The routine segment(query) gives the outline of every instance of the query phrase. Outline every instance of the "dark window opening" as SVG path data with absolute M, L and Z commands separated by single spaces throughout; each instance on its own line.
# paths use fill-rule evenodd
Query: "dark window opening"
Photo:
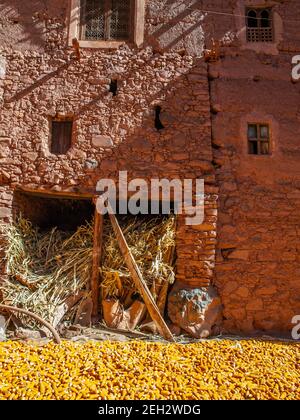
M 156 106 L 155 109 L 155 127 L 158 131 L 163 129 L 165 128 L 160 119 L 160 115 L 162 110 L 161 106 Z
M 246 9 L 246 16 L 247 38 L 247 42 L 273 42 L 274 34 L 272 16 L 272 9 Z
M 66 154 L 69 149 L 70 149 L 72 142 L 73 120 L 53 120 L 51 123 L 52 127 L 51 128 L 51 153 L 55 154 L 60 155 Z
M 249 154 L 260 155 L 270 155 L 270 134 L 269 125 L 265 124 L 248 124 L 248 150 Z
M 270 28 L 271 26 L 270 16 L 270 12 L 267 10 L 263 10 L 261 13 L 261 27 L 266 28 Z
M 109 93 L 110 91 L 113 95 L 114 96 L 118 95 L 117 94 L 118 88 L 118 80 L 111 80 L 110 84 Z
M 131 0 L 81 0 L 81 39 L 88 40 L 128 40 L 130 36 L 131 9 Z
M 258 26 L 257 14 L 256 11 L 252 10 L 248 12 L 247 17 L 247 24 L 249 28 L 257 28 Z

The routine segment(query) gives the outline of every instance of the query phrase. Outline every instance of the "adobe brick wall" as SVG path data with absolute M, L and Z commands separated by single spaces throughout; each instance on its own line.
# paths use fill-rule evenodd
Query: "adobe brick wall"
M 289 1 L 275 7 L 284 22 L 283 38 L 276 46 L 275 55 L 266 54 L 261 45 L 257 52 L 241 48 L 238 41 L 223 48 L 224 56 L 218 64 L 210 64 L 212 108 L 216 111 L 212 121 L 213 129 L 214 160 L 220 193 L 218 227 L 217 263 L 215 273 L 215 283 L 221 295 L 224 306 L 224 326 L 227 330 L 249 332 L 255 330 L 287 330 L 291 328 L 291 319 L 300 312 L 300 272 L 299 268 L 300 220 L 300 196 L 299 101 L 300 85 L 291 82 L 291 58 L 300 48 L 300 38 L 295 20 L 300 18 L 299 1 Z M 247 122 L 269 122 L 271 130 L 272 156 L 255 156 L 247 154 Z M 229 5 L 225 11 L 232 14 L 234 9 Z

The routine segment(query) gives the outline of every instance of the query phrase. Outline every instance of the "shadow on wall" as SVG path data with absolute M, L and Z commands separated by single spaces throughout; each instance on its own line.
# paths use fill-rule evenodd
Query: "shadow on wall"
M 84 162 L 76 162 L 77 166 L 82 165 L 77 174 L 72 172 L 57 182 L 53 177 L 61 170 L 42 165 L 38 157 L 34 163 L 36 172 L 41 178 L 41 185 L 51 189 L 54 183 L 63 189 L 75 184 L 74 191 L 88 187 L 94 189 L 99 178 L 104 177 L 117 178 L 118 170 L 127 170 L 130 177 L 160 178 L 165 175 L 176 178 L 195 178 L 212 173 L 211 154 L 210 107 L 208 97 L 207 73 L 203 58 L 196 59 L 186 67 L 184 73 L 166 82 L 152 80 L 152 69 L 147 77 L 147 87 L 132 90 L 132 86 L 126 84 L 133 74 L 145 76 L 145 68 L 151 69 L 164 58 L 158 54 L 152 54 L 147 61 L 137 65 L 136 60 L 130 61 L 128 67 L 119 82 L 117 95 L 113 96 L 106 87 L 99 86 L 97 95 L 87 103 L 83 104 L 79 93 L 73 92 L 72 107 L 74 118 L 80 127 L 80 135 L 84 138 L 87 145 L 87 160 L 96 158 L 98 165 L 92 170 L 83 167 Z M 14 102 L 32 94 L 32 90 L 43 89 L 44 83 L 54 76 L 63 79 L 74 72 L 81 75 L 80 69 L 85 66 L 85 57 L 81 62 L 71 62 L 69 68 L 64 68 L 63 75 L 58 71 L 48 76 L 39 83 L 30 86 L 13 96 L 9 101 Z M 112 146 L 104 150 L 94 144 L 94 138 L 102 135 L 111 136 Z M 31 134 L 33 138 L 39 138 L 41 129 L 37 119 L 34 130 Z M 67 161 L 81 146 L 77 141 L 66 157 Z M 165 67 L 157 70 L 162 76 L 169 71 L 168 65 L 172 65 L 172 57 Z M 91 134 L 91 115 L 97 124 L 98 132 Z M 159 106 L 161 126 L 158 131 L 156 119 Z M 33 182 L 28 180 L 28 174 L 25 170 L 21 183 Z M 109 127 L 109 131 L 103 129 L 103 122 Z M 137 78 L 134 82 L 138 85 L 142 81 Z M 108 114 L 103 114 L 104 110 L 109 110 Z M 189 58 L 182 58 L 187 63 Z M 44 152 L 40 157 L 44 160 Z M 75 175 L 76 179 L 69 178 Z M 49 107 L 54 105 L 49 102 Z
M 34 18 L 35 13 L 47 12 L 50 17 L 58 17 L 64 21 L 67 8 L 67 0 L 32 0 L 28 1 L 20 0 L 2 0 L 0 4 L 0 45 L 10 46 L 11 47 L 18 50 L 24 50 L 29 49 L 42 50 L 45 45 L 45 37 L 47 30 L 44 22 Z
M 128 68 L 128 73 L 123 75 L 117 95 L 113 97 L 109 92 L 102 92 L 88 103 L 82 106 L 78 102 L 78 106 L 74 107 L 74 118 L 81 127 L 89 127 L 91 114 L 98 123 L 99 132 L 92 134 L 88 132 L 84 135 L 85 139 L 97 151 L 88 153 L 88 159 L 96 159 L 97 167 L 93 169 L 84 169 L 84 175 L 79 175 L 76 180 L 75 192 L 87 189 L 94 192 L 97 182 L 102 178 L 118 179 L 118 171 L 128 171 L 129 179 L 141 177 L 146 180 L 153 178 L 185 178 L 206 177 L 209 184 L 209 175 L 213 172 L 211 150 L 210 108 L 209 101 L 201 98 L 208 92 L 206 66 L 203 59 L 194 60 L 194 65 L 184 74 L 171 81 L 165 86 L 161 83 L 160 89 L 151 95 L 147 95 L 142 91 L 135 96 L 121 82 L 130 77 L 133 69 Z M 101 124 L 101 109 L 109 108 L 109 122 L 110 132 L 104 134 L 109 136 L 114 144 L 105 150 L 95 147 L 93 139 L 103 135 Z M 161 107 L 160 118 L 162 126 L 158 131 L 156 124 L 157 106 Z M 75 180 L 64 178 L 59 183 L 62 189 L 70 187 L 70 182 Z M 137 73 L 142 73 L 142 68 L 136 69 L 136 61 L 131 64 Z M 154 55 L 153 60 L 158 57 Z M 40 176 L 46 175 L 39 173 Z
M 220 25 L 220 6 L 214 5 L 207 1 L 191 0 L 178 1 L 166 0 L 154 3 L 154 6 L 148 3 L 148 14 L 149 18 L 152 22 L 152 26 L 148 27 L 148 31 L 146 35 L 146 43 L 153 45 L 158 51 L 167 52 L 173 49 L 177 50 L 184 49 L 189 53 L 196 55 L 201 55 L 203 48 L 210 44 L 211 39 L 228 42 L 228 36 L 232 41 L 235 35 L 231 33 L 231 29 L 235 27 L 235 23 L 233 19 L 230 15 L 222 15 L 222 25 Z M 206 13 L 211 10 L 213 13 Z
M 113 176 L 120 170 L 128 170 L 133 176 L 144 175 L 146 164 L 149 172 L 149 178 L 166 174 L 192 178 L 211 173 L 210 127 L 206 127 L 210 119 L 208 101 L 201 108 L 203 93 L 207 94 L 207 78 L 202 58 L 194 59 L 194 63 L 181 74 L 171 78 L 163 73 L 168 73 L 167 67 L 157 69 L 157 73 L 161 72 L 160 81 L 153 79 L 152 69 L 144 89 L 142 81 L 134 80 L 134 84 L 142 83 L 139 90 L 132 90 L 132 84 L 127 84 L 127 80 L 132 80 L 132 74 L 145 76 L 146 68 L 155 69 L 157 61 L 166 59 L 154 50 L 153 55 L 148 55 L 146 60 L 139 64 L 134 60 L 130 60 L 126 69 L 120 76 L 120 90 L 114 98 L 109 94 L 106 87 L 99 86 L 88 103 L 81 103 L 80 87 L 72 93 L 72 114 L 81 127 L 90 126 L 90 116 L 93 115 L 94 121 L 108 119 L 109 130 L 104 130 L 100 123 L 98 135 L 108 135 L 117 140 L 112 148 L 105 150 L 96 147 L 86 150 L 87 159 L 98 159 L 98 169 L 90 172 L 79 168 L 77 178 L 71 182 L 73 186 L 75 181 L 78 186 L 95 186 L 100 175 Z M 35 91 L 47 86 L 49 81 L 54 78 L 59 79 L 68 78 L 68 74 L 82 74 L 83 80 L 86 76 L 85 70 L 87 63 L 91 66 L 90 71 L 94 69 L 88 53 L 83 52 L 82 60 L 78 62 L 73 60 L 64 64 L 55 71 L 37 79 L 36 82 L 13 94 L 6 101 L 14 102 L 30 95 Z M 57 184 L 61 186 L 70 185 L 71 179 L 64 178 L 57 182 L 51 178 L 56 168 L 41 170 L 39 158 L 35 162 L 37 174 L 43 179 L 42 184 L 48 186 Z M 159 131 L 155 130 L 155 109 L 161 105 L 161 123 L 166 128 Z M 44 128 L 38 123 L 45 124 L 41 117 L 37 122 L 31 135 L 38 139 Z M 174 22 L 183 19 L 188 15 L 188 11 L 183 11 L 177 15 L 171 7 L 171 12 L 176 15 Z M 92 146 L 92 135 L 87 131 L 80 134 Z M 211 26 L 211 15 L 206 15 L 203 21 L 203 25 Z M 158 34 L 168 33 L 169 23 L 165 28 L 161 27 Z M 101 108 L 110 110 L 110 116 L 102 116 Z M 22 183 L 29 183 L 26 171 L 22 175 Z M 101 52 L 95 51 L 95 59 L 101 57 Z M 58 104 L 48 102 L 49 109 Z M 111 51 L 107 53 L 113 58 L 115 52 Z M 35 151 L 39 151 L 40 145 L 35 145 Z M 183 3 L 194 4 L 196 9 L 196 1 Z M 3 11 L 8 6 L 1 6 Z M 44 3 L 36 0 L 36 4 Z M 22 72 L 26 76 L 26 68 Z M 174 39 L 169 48 L 173 47 Z M 59 105 L 64 105 L 62 99 Z M 184 50 L 180 55 L 185 56 Z M 184 174 L 182 167 L 186 168 Z M 76 150 L 76 145 L 72 147 Z
M 166 52 L 172 49 L 185 49 L 190 54 L 201 55 L 206 39 L 210 40 L 211 38 L 220 39 L 220 26 L 219 17 L 212 14 L 203 13 L 208 2 L 196 0 L 165 0 L 161 1 L 153 0 L 147 3 L 145 45 L 151 45 L 159 51 Z M 58 18 L 61 23 L 65 24 L 68 10 L 68 0 L 2 0 L 0 6 L 0 44 L 7 45 L 20 50 L 32 49 L 43 50 L 45 43 L 47 30 L 45 23 L 33 18 L 36 13 L 46 12 L 49 17 Z M 221 21 L 228 27 L 228 19 L 225 15 Z M 54 25 L 49 31 L 58 30 Z M 231 22 L 231 27 L 234 27 L 234 22 Z
M 167 0 L 158 2 L 154 0 L 155 9 L 151 10 L 152 2 L 147 3 L 149 19 L 153 21 L 152 14 L 161 22 L 168 22 L 153 24 L 146 31 L 144 47 L 152 45 L 154 53 L 162 54 L 172 50 L 195 56 L 201 57 L 206 44 L 210 47 L 212 37 L 219 40 L 227 34 L 219 28 L 216 32 L 215 16 L 204 12 L 203 2 L 197 0 L 173 1 Z M 11 29 L 11 33 L 5 29 L 5 24 L 0 31 L 0 41 L 5 38 L 5 44 L 12 42 L 14 47 L 22 46 L 24 49 L 28 47 L 27 40 L 32 46 L 45 47 L 45 24 L 34 22 L 32 18 L 35 12 L 46 10 L 49 16 L 65 16 L 67 8 L 66 0 L 40 0 L 30 1 L 29 5 L 21 0 L 12 0 L 0 5 L 0 19 L 9 19 L 9 27 L 15 19 L 16 29 Z M 21 99 L 68 68 L 75 61 L 70 59 L 53 71 L 37 78 L 37 81 L 21 91 L 16 92 L 6 99 L 7 103 Z M 97 97 L 91 102 L 91 106 L 101 98 Z M 22 31 L 23 38 L 20 37 Z

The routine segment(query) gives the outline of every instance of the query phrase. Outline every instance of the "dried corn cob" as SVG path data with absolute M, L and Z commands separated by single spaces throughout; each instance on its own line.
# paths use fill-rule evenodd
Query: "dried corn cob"
M 213 340 L 188 345 L 139 342 L 135 341 L 126 343 L 106 342 L 97 343 L 91 342 L 83 344 L 64 342 L 60 345 L 50 344 L 41 347 L 15 342 L 1 343 L 0 348 L 0 399 L 59 399 L 63 400 L 84 399 L 178 399 L 300 399 L 300 343 L 294 343 L 251 340 L 236 341 L 226 340 L 219 341 Z

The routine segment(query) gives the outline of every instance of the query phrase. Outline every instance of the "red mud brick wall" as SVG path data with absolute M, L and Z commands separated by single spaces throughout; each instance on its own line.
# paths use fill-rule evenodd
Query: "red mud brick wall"
M 274 7 L 274 11 L 281 17 L 282 23 L 274 27 L 277 32 L 283 27 L 281 39 L 274 45 L 272 54 L 268 53 L 269 46 L 259 44 L 254 51 L 236 40 L 222 49 L 224 56 L 218 63 L 210 65 L 212 107 L 215 113 L 212 120 L 213 130 L 214 163 L 220 192 L 218 222 L 218 243 L 215 282 L 224 304 L 224 325 L 227 330 L 249 332 L 256 330 L 290 330 L 292 317 L 300 313 L 300 183 L 299 102 L 300 84 L 291 83 L 291 60 L 300 50 L 299 22 L 300 18 L 300 5 L 298 1 L 284 1 Z M 256 156 L 247 154 L 247 122 L 270 123 L 272 156 Z M 238 21 L 233 17 L 227 28 L 238 28 Z M 224 11 L 232 14 L 236 9 L 230 5 Z

